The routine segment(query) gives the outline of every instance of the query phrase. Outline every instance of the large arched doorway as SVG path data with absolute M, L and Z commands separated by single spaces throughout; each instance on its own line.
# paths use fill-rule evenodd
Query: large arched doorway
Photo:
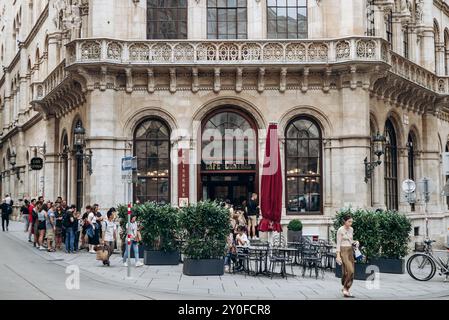
M 257 146 L 258 132 L 254 118 L 245 112 L 232 106 L 224 106 L 211 112 L 203 119 L 201 127 L 201 143 L 199 173 L 198 200 L 229 200 L 236 206 L 240 206 L 243 200 L 247 200 L 252 192 L 258 192 L 258 150 Z
M 170 128 L 164 121 L 158 118 L 153 117 L 144 120 L 137 126 L 134 132 L 134 154 L 137 158 L 137 172 L 138 182 L 134 186 L 134 201 L 144 202 L 151 201 L 163 204 L 170 203 Z

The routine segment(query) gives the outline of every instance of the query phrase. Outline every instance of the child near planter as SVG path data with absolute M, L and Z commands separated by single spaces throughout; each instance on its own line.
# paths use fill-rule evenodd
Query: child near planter
M 225 257 L 225 262 L 224 260 L 225 268 L 225 272 L 229 272 L 230 270 L 231 261 L 236 264 L 236 249 L 234 239 L 234 231 L 232 228 L 227 238 L 227 254 Z

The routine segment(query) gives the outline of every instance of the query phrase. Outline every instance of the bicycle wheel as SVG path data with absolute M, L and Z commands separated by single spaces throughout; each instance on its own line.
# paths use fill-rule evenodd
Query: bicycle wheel
M 436 266 L 434 262 L 428 255 L 422 254 L 415 254 L 409 258 L 407 262 L 407 271 L 412 278 L 419 281 L 427 281 L 433 278 L 436 272 Z

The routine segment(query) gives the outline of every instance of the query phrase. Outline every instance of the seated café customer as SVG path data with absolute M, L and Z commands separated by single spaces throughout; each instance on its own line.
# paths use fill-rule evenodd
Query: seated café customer
M 245 232 L 245 227 L 240 225 L 240 226 L 237 227 L 236 246 L 244 247 L 245 249 L 250 246 L 250 243 L 248 238 Z M 243 268 L 243 259 L 238 259 L 236 271 L 241 271 Z

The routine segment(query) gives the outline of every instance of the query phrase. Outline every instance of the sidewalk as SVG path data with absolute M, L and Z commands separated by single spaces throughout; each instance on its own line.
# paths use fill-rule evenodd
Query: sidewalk
M 27 235 L 23 231 L 23 223 L 11 222 L 9 236 L 29 247 L 33 251 L 50 261 L 63 266 L 76 265 L 83 271 L 92 276 L 126 285 L 149 292 L 178 293 L 189 294 L 192 298 L 215 299 L 283 299 L 288 300 L 295 299 L 342 299 L 340 281 L 332 272 L 326 272 L 324 279 L 318 279 L 300 276 L 302 270 L 298 267 L 294 267 L 295 277 L 289 277 L 285 279 L 278 277 L 272 279 L 262 276 L 257 277 L 240 274 L 228 274 L 218 277 L 190 277 L 182 274 L 182 264 L 175 266 L 145 266 L 138 268 L 132 267 L 132 279 L 126 279 L 127 268 L 123 266 L 121 256 L 115 253 L 111 258 L 111 267 L 104 267 L 100 261 L 96 261 L 94 254 L 90 254 L 85 251 L 77 254 L 68 254 L 61 252 L 51 253 L 34 249 L 32 245 L 27 242 Z M 369 289 L 364 281 L 354 281 L 353 294 L 359 299 L 385 299 L 389 300 L 410 299 L 433 299 L 440 298 L 449 299 L 449 282 L 445 283 L 443 277 L 436 275 L 431 281 L 425 282 L 414 281 L 407 273 L 402 275 L 380 274 L 379 289 Z

